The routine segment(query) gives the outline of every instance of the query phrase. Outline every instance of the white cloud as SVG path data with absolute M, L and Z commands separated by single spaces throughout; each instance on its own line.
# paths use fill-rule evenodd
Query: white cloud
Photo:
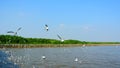
M 83 25 L 82 28 L 83 31 L 88 32 L 92 31 L 93 30 L 93 26 L 91 25 Z

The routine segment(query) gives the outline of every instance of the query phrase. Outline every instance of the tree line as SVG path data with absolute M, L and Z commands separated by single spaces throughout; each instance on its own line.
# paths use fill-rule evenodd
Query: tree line
M 0 35 L 0 44 L 83 44 L 84 42 L 78 40 L 74 40 L 70 39 L 71 40 L 66 40 L 63 42 L 62 42 L 59 40 L 53 39 L 39 38 L 25 38 L 20 36 L 8 35 Z
M 25 38 L 20 36 L 8 35 L 0 35 L 0 44 L 120 44 L 120 42 L 90 42 L 75 40 L 71 40 L 73 39 L 66 40 L 63 42 L 62 42 L 59 40 L 53 39 L 39 38 Z

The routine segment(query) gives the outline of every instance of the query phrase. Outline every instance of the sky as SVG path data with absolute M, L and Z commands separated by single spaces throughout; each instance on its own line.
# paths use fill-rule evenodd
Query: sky
M 43 38 L 58 39 L 57 34 L 61 36 L 62 38 L 66 40 L 69 39 L 73 39 L 83 41 L 88 41 L 113 42 L 120 42 L 120 0 L 0 0 L 0 35 L 4 34 L 6 35 L 7 34 L 8 35 L 7 31 L 15 31 L 20 27 L 22 28 L 18 33 L 19 36 L 26 37 L 39 38 Z M 49 31 L 46 31 L 45 29 L 45 25 L 46 23 L 49 27 Z

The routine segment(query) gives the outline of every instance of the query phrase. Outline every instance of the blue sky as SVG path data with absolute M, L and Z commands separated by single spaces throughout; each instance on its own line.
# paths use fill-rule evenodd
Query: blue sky
M 120 41 L 120 0 L 0 0 L 0 34 L 7 34 L 7 31 L 11 31 L 9 30 L 16 31 L 19 27 L 23 27 L 22 28 L 18 33 L 19 36 L 27 37 L 44 38 L 49 38 L 58 39 L 57 37 L 57 33 L 65 39 L 73 39 L 85 41 L 113 41 L 117 42 Z M 45 30 L 44 25 L 47 24 L 48 24 L 49 28 L 49 30 L 47 33 Z

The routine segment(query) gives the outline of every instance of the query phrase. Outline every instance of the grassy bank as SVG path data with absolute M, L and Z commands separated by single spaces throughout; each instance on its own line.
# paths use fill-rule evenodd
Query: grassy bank
M 83 46 L 80 44 L 0 44 L 1 47 L 0 48 L 6 47 L 7 48 L 38 48 L 41 47 L 39 48 L 46 47 L 44 48 L 49 47 L 72 47 Z
M 5 48 L 3 47 L 8 48 L 43 48 L 56 47 L 83 47 L 83 44 L 0 44 L 0 48 Z M 120 44 L 85 44 L 85 46 L 119 46 Z

